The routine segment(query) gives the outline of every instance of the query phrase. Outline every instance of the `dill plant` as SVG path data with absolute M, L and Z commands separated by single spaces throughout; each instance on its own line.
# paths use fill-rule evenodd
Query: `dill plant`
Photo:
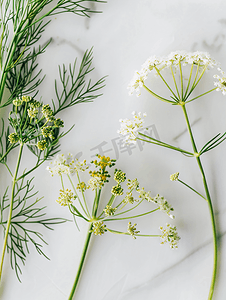
M 221 144 L 226 138 L 226 132 L 217 134 L 203 145 L 202 149 L 198 149 L 193 132 L 188 114 L 187 107 L 190 103 L 215 91 L 221 91 L 223 95 L 226 95 L 226 73 L 220 68 L 220 64 L 213 59 L 208 53 L 197 51 L 195 52 L 175 51 L 164 57 L 152 56 L 146 60 L 140 71 L 136 71 L 128 87 L 130 96 L 135 93 L 140 96 L 142 89 L 159 100 L 176 107 L 180 107 L 184 117 L 192 147 L 192 151 L 189 151 L 151 137 L 140 132 L 144 125 L 144 118 L 147 114 L 138 113 L 137 115 L 134 111 L 132 119 L 120 119 L 121 127 L 118 131 L 125 139 L 125 143 L 136 143 L 136 140 L 141 140 L 145 142 L 160 146 L 179 152 L 187 157 L 195 159 L 197 163 L 203 183 L 203 193 L 201 193 L 179 178 L 179 171 L 170 176 L 170 180 L 179 182 L 191 190 L 205 200 L 209 210 L 212 227 L 213 239 L 213 269 L 208 298 L 210 300 L 213 298 L 215 283 L 217 274 L 218 254 L 217 231 L 213 203 L 207 182 L 201 157 Z M 218 74 L 214 75 L 215 80 L 212 87 L 209 87 L 198 95 L 193 93 L 201 80 L 204 81 L 205 77 L 204 75 L 208 69 L 217 69 Z M 155 91 L 155 87 L 150 87 L 151 83 L 146 84 L 146 79 L 150 78 L 154 73 L 166 88 L 169 96 L 167 97 Z M 171 84 L 168 83 L 170 77 Z
M 138 237 L 156 237 L 160 238 L 162 244 L 169 243 L 171 249 L 177 249 L 180 238 L 178 235 L 176 226 L 171 225 L 167 223 L 165 228 L 161 226 L 160 228 L 161 234 L 158 232 L 154 234 L 144 234 L 137 230 L 137 223 L 132 223 L 133 219 L 137 219 L 149 216 L 153 213 L 161 211 L 165 213 L 174 220 L 173 209 L 166 199 L 158 194 L 156 196 L 152 196 L 150 191 L 145 191 L 143 187 L 141 188 L 137 178 L 133 179 L 126 179 L 126 174 L 121 170 L 116 169 L 112 172 L 108 171 L 115 166 L 116 160 L 101 155 L 97 155 L 97 159 L 93 160 L 89 167 L 86 163 L 86 160 L 82 161 L 73 158 L 72 154 L 58 154 L 54 161 L 46 168 L 52 176 L 57 175 L 60 177 L 62 187 L 57 201 L 62 207 L 67 207 L 74 218 L 77 227 L 79 219 L 89 224 L 85 241 L 79 265 L 71 291 L 68 299 L 72 300 L 78 287 L 79 281 L 88 251 L 91 240 L 96 236 L 102 236 L 103 234 L 110 233 L 131 236 L 134 240 Z M 112 223 L 129 220 L 127 227 L 122 224 L 122 230 L 120 231 L 111 228 Z M 103 192 L 105 186 L 111 185 L 110 178 L 113 177 L 115 185 L 112 185 L 108 197 Z M 150 209 L 143 206 L 145 202 L 149 203 Z M 138 208 L 143 207 L 143 213 L 137 212 Z M 66 188 L 65 177 L 68 182 Z M 70 188 L 67 187 L 69 182 Z
M 47 160 L 54 156 L 59 150 L 61 138 L 71 130 L 64 132 L 60 131 L 64 125 L 64 121 L 57 117 L 58 113 L 79 103 L 83 103 L 92 101 L 101 95 L 99 91 L 104 85 L 104 77 L 93 83 L 89 77 L 94 69 L 92 65 L 93 55 L 92 49 L 85 52 L 80 63 L 76 60 L 68 66 L 59 66 L 59 79 L 55 79 L 55 98 L 50 105 L 38 100 L 39 87 L 45 77 L 38 67 L 38 57 L 43 54 L 51 41 L 51 37 L 43 47 L 39 43 L 43 33 L 50 22 L 52 16 L 63 13 L 72 13 L 79 16 L 89 17 L 90 13 L 97 12 L 89 8 L 90 4 L 103 3 L 105 1 L 91 0 L 82 0 L 78 1 L 64 0 L 53 1 L 49 0 L 2 0 L 0 4 L 0 112 L 3 116 L 0 122 L 0 171 L 2 176 L 6 171 L 10 178 L 9 184 L 5 187 L 1 186 L 0 205 L 0 223 L 4 233 L 0 263 L 0 281 L 2 277 L 4 260 L 8 251 L 11 266 L 15 271 L 16 275 L 19 280 L 22 273 L 21 265 L 24 265 L 31 245 L 42 255 L 47 257 L 42 249 L 43 243 L 47 243 L 37 228 L 41 226 L 52 230 L 54 225 L 67 221 L 61 218 L 50 218 L 46 215 L 45 206 L 39 206 L 42 198 L 38 198 L 34 185 L 34 177 L 29 176 Z M 29 167 L 23 169 L 23 162 L 27 159 L 23 152 L 26 147 L 33 153 L 34 161 L 29 162 Z M 6 109 L 10 111 L 9 116 L 4 116 Z M 18 157 L 14 166 L 12 157 Z

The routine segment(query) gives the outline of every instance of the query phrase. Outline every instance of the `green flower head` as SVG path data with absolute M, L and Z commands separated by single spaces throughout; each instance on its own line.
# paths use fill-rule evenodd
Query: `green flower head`
M 47 144 L 46 140 L 40 140 L 42 141 L 38 141 L 37 144 L 38 149 L 43 151 L 44 150 L 46 149 L 47 145 Z
M 19 141 L 19 137 L 17 133 L 11 133 L 8 137 L 9 142 L 12 144 L 17 143 Z
M 140 232 L 141 231 L 137 231 L 136 228 L 136 224 L 137 226 L 136 222 L 133 226 L 130 221 L 128 224 L 127 232 L 134 238 L 132 239 L 136 239 L 136 236 L 134 236 Z
M 117 185 L 112 187 L 111 193 L 115 196 L 123 195 L 123 191 L 122 187 L 118 184 Z
M 123 183 L 126 179 L 126 174 L 124 173 L 120 170 L 115 169 L 114 175 L 114 179 L 119 185 L 122 181 Z
M 89 232 L 91 232 L 95 235 L 102 235 L 107 231 L 106 226 L 107 225 L 104 225 L 102 221 L 100 223 L 100 221 L 98 222 L 94 222 L 92 228 L 93 229 Z

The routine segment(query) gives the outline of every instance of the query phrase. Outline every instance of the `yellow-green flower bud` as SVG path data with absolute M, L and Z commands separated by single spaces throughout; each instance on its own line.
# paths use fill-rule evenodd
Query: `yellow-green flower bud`
M 19 98 L 17 98 L 13 100 L 13 104 L 14 106 L 18 106 L 22 105 L 23 101 Z
M 177 181 L 179 176 L 179 172 L 175 173 L 170 175 L 170 180 L 173 181 Z
M 94 222 L 92 228 L 93 229 L 89 232 L 91 232 L 96 235 L 100 235 L 104 234 L 107 230 L 106 229 L 106 225 L 103 225 L 103 222 Z
M 126 179 L 126 174 L 124 173 L 120 170 L 118 170 L 116 169 L 114 173 L 114 179 L 118 184 L 125 181 Z
M 111 193 L 115 196 L 123 195 L 123 191 L 122 187 L 118 184 L 118 185 L 112 187 Z
M 46 140 L 40 140 L 42 141 L 38 141 L 37 144 L 38 149 L 43 151 L 44 150 L 46 149 L 47 145 L 47 144 Z
M 54 139 L 53 130 L 52 131 L 52 126 L 46 126 L 44 127 L 43 127 L 41 131 L 44 138 L 45 137 L 49 137 L 50 139 Z
M 8 137 L 9 142 L 12 144 L 17 143 L 19 141 L 19 137 L 17 133 L 11 133 Z
M 22 96 L 22 101 L 25 102 L 29 102 L 32 98 L 29 96 Z
M 136 224 L 137 226 L 136 222 L 133 226 L 130 221 L 128 224 L 127 232 L 134 238 L 132 239 L 136 239 L 136 236 L 134 236 L 140 232 L 141 231 L 137 231 L 136 228 Z
M 64 127 L 64 123 L 63 120 L 62 120 L 58 118 L 59 119 L 55 119 L 54 122 L 54 126 L 57 127 Z

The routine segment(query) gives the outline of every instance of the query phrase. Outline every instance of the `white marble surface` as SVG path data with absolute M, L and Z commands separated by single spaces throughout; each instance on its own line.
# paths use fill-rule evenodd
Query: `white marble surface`
M 89 20 L 72 15 L 62 15 L 54 18 L 43 36 L 43 42 L 50 37 L 54 40 L 45 53 L 38 62 L 47 76 L 41 88 L 43 99 L 47 104 L 54 96 L 54 79 L 57 75 L 57 64 L 73 62 L 76 56 L 80 61 L 85 50 L 94 46 L 94 62 L 95 70 L 92 75 L 93 80 L 108 75 L 102 97 L 91 103 L 76 106 L 62 113 L 67 128 L 75 124 L 73 131 L 64 138 L 61 148 L 64 153 L 71 152 L 75 155 L 82 152 L 82 158 L 90 160 L 97 150 L 93 149 L 105 141 L 104 154 L 118 158 L 117 167 L 123 169 L 130 178 L 137 177 L 145 189 L 164 195 L 174 207 L 176 218 L 172 222 L 178 229 L 181 238 L 178 249 L 173 251 L 166 245 L 160 245 L 159 239 L 139 238 L 134 240 L 129 236 L 119 236 L 108 233 L 102 236 L 93 238 L 78 291 L 75 298 L 79 300 L 164 300 L 207 300 L 212 270 L 212 237 L 209 213 L 206 202 L 178 183 L 169 181 L 169 174 L 179 171 L 183 179 L 199 190 L 203 190 L 201 177 L 194 160 L 183 156 L 178 153 L 146 144 L 142 148 L 136 147 L 131 154 L 118 150 L 113 144 L 118 139 L 119 119 L 129 117 L 133 110 L 147 112 L 146 125 L 154 125 L 159 137 L 166 142 L 190 149 L 189 139 L 185 132 L 185 124 L 182 114 L 174 107 L 161 102 L 144 92 L 140 98 L 128 95 L 127 86 L 134 73 L 150 55 L 166 55 L 174 50 L 207 51 L 226 68 L 226 46 L 225 42 L 226 30 L 225 1 L 198 0 L 194 1 L 168 0 L 122 0 L 110 0 L 105 4 L 96 4 L 95 8 L 104 11 L 100 14 L 93 14 Z M 27 300 L 66 300 L 72 287 L 81 252 L 87 224 L 79 223 L 81 229 L 79 233 L 73 223 L 56 226 L 53 232 L 43 231 L 49 245 L 43 248 L 51 260 L 47 261 L 32 249 L 23 270 L 22 283 L 18 282 L 6 259 L 4 267 L 3 286 L 0 297 L 4 300 L 22 299 Z M 207 154 L 203 160 L 213 200 L 219 237 L 219 266 L 214 299 L 223 300 L 226 296 L 226 242 L 225 238 L 226 222 L 225 157 L 226 143 Z M 198 121 L 193 127 L 199 146 L 219 132 L 225 132 L 226 99 L 219 93 L 214 93 L 190 105 L 189 112 L 192 122 Z M 40 196 L 44 196 L 48 215 L 70 218 L 68 210 L 59 206 L 54 200 L 58 197 L 59 177 L 51 178 L 45 170 L 47 163 L 35 173 L 35 183 Z M 145 233 L 158 232 L 158 227 L 170 221 L 165 214 L 158 213 L 137 221 L 140 230 Z

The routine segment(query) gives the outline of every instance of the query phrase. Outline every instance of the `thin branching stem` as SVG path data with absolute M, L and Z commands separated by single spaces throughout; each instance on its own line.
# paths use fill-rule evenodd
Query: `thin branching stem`
M 205 200 L 207 201 L 207 199 L 201 194 L 189 185 L 187 184 L 183 181 L 179 179 L 178 178 L 178 182 L 182 183 L 184 185 L 190 189 L 201 197 Z
M 131 235 L 130 233 L 126 232 L 122 232 L 114 230 L 107 228 L 107 232 L 108 231 L 112 233 L 126 235 Z M 134 234 L 134 236 L 140 237 L 138 236 L 143 237 L 161 237 L 161 235 L 150 235 L 138 234 Z
M 1 281 L 3 266 L 4 258 L 7 244 L 8 238 L 9 233 L 11 224 L 12 213 L 14 201 L 15 185 L 16 187 L 16 180 L 18 172 L 21 159 L 22 156 L 23 144 L 21 144 L 19 150 L 19 152 L 16 167 L 13 179 L 13 181 L 10 204 L 9 211 L 8 219 L 5 232 L 5 236 L 4 240 L 2 253 L 0 267 L 0 281 Z
M 213 208 L 211 199 L 207 182 L 203 167 L 199 156 L 196 157 L 196 158 L 200 171 L 202 175 L 204 187 L 206 195 L 206 199 L 208 204 L 211 220 L 213 236 L 213 249 L 214 253 L 213 268 L 211 283 L 209 293 L 208 300 L 212 300 L 215 283 L 217 270 L 218 253 L 217 238 L 217 234 L 215 220 Z M 195 153 L 197 153 L 197 149 L 193 135 L 190 124 L 185 106 L 184 104 L 182 107 L 186 122 L 191 140 L 193 148 Z
M 163 100 L 161 101 L 167 102 L 173 104 L 178 103 L 176 101 L 172 101 L 162 97 L 158 95 L 151 90 L 145 85 L 142 86 L 151 94 L 158 99 Z

